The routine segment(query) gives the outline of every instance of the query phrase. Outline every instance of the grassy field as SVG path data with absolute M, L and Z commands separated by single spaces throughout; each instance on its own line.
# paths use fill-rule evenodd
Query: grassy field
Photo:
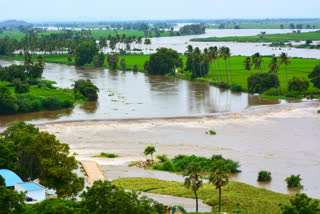
M 101 37 L 105 37 L 106 39 L 109 35 L 114 36 L 116 36 L 117 32 L 120 35 L 125 34 L 128 38 L 128 36 L 145 37 L 145 35 L 143 31 L 133 30 L 116 30 L 118 31 L 110 30 L 92 30 L 91 32 L 93 37 L 97 40 L 98 39 Z M 11 38 L 17 39 L 19 41 L 23 38 L 25 37 L 25 33 L 23 33 L 17 30 L 12 30 L 14 31 L 5 31 L 1 34 L 0 35 L 0 39 L 5 37 L 7 36 Z M 64 31 L 47 31 L 49 32 L 42 33 L 38 33 L 39 37 L 42 35 L 47 35 L 55 33 L 61 33 Z M 170 32 L 164 32 L 160 34 L 160 37 L 166 37 L 170 36 Z M 152 32 L 152 37 L 155 37 L 155 32 Z
M 295 25 L 300 24 L 304 25 L 303 26 L 303 29 L 306 29 L 306 25 L 315 26 L 316 30 L 320 28 L 320 21 L 298 21 L 300 22 L 294 21 L 290 21 L 282 22 L 276 21 L 278 22 L 271 22 L 253 23 L 249 23 L 229 24 L 225 24 L 224 27 L 225 25 L 224 29 L 234 29 L 235 24 L 236 25 L 240 27 L 240 29 L 280 29 L 280 25 L 282 24 L 284 25 L 284 29 L 290 29 L 290 23 L 294 23 Z M 217 29 L 219 28 L 219 24 L 215 25 L 212 25 L 207 28 L 211 29 Z
M 264 35 L 261 37 L 260 35 L 252 36 L 229 37 L 215 37 L 201 38 L 191 39 L 191 41 L 204 42 L 223 42 L 221 41 L 228 42 L 277 42 L 298 41 L 312 40 L 313 41 L 320 40 L 320 31 L 316 31 L 318 32 L 297 33 L 279 34 L 270 34 Z
M 274 192 L 261 188 L 253 187 L 253 186 L 238 182 L 231 181 L 226 187 L 222 188 L 222 212 L 234 212 L 241 213 L 240 210 L 244 213 L 257 214 L 266 213 L 271 214 L 280 212 L 279 203 L 283 203 L 284 204 L 289 203 L 289 199 L 294 196 Z M 150 178 L 121 178 L 123 179 L 114 180 L 112 183 L 123 188 L 138 191 L 159 194 L 178 196 L 179 197 L 194 198 L 194 194 L 190 189 L 186 189 L 183 184 L 178 182 L 166 181 Z M 213 186 L 209 184 L 205 184 L 198 192 L 199 198 L 204 200 L 204 202 L 212 207 L 214 211 L 218 210 L 218 190 Z
M 303 77 L 307 78 L 308 75 L 319 62 L 320 62 L 318 59 L 290 58 L 291 64 L 287 67 L 288 75 L 288 81 L 294 76 L 299 77 Z M 241 86 L 245 91 L 247 88 L 247 79 L 250 75 L 250 72 L 244 69 L 244 64 L 245 56 L 232 56 L 230 60 L 230 64 L 232 80 L 233 83 Z M 139 71 L 144 72 L 143 67 L 145 61 L 149 59 L 149 55 L 120 55 L 119 58 L 119 62 L 123 58 L 126 60 L 126 70 L 132 70 L 133 66 L 137 64 Z M 215 72 L 213 66 L 207 76 L 202 78 L 197 78 L 197 80 L 204 81 L 211 81 L 217 79 L 217 73 L 220 80 L 221 76 L 224 82 L 227 82 L 227 75 L 225 69 L 225 65 L 223 60 L 219 60 L 216 64 L 217 69 L 219 64 L 221 72 Z M 72 62 L 67 62 L 67 55 L 48 55 L 44 57 L 46 62 L 74 65 L 74 58 Z M 282 64 L 278 73 L 282 92 L 284 92 L 286 87 L 286 79 L 285 68 Z M 268 71 L 268 66 L 272 58 L 270 57 L 263 57 L 262 69 L 263 73 Z M 320 93 L 320 90 L 315 88 L 311 85 L 307 91 L 302 92 L 308 94 L 313 93 Z M 16 55 L 15 57 L 1 57 L 3 58 L 19 60 L 24 60 L 24 57 Z M 184 75 L 176 75 L 177 78 L 186 79 Z M 252 69 L 251 73 L 259 72 L 259 70 Z M 186 56 L 181 56 L 184 62 L 186 61 Z M 107 63 L 103 66 L 108 69 Z M 122 69 L 119 63 L 118 68 L 118 69 Z M 93 67 L 93 65 L 89 65 L 87 66 Z

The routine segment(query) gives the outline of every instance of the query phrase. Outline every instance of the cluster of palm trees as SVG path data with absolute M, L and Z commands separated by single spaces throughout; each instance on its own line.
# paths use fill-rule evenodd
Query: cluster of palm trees
M 144 44 L 146 52 L 148 51 L 148 46 L 149 48 L 151 44 L 151 40 L 148 38 L 143 39 L 140 35 L 140 37 L 132 36 L 126 36 L 126 34 L 121 35 L 117 34 L 114 36 L 109 35 L 106 39 L 105 37 L 100 37 L 98 42 L 100 50 L 104 51 L 105 49 L 107 53 L 121 52 L 120 53 L 123 51 L 129 52 L 133 50 L 143 51 L 142 50 Z
M 228 84 L 232 83 L 232 78 L 230 65 L 230 61 L 231 53 L 229 48 L 223 46 L 219 48 L 217 46 L 205 48 L 202 53 L 198 47 L 194 48 L 190 45 L 188 45 L 185 54 L 187 57 L 187 70 L 192 71 L 194 77 L 202 77 L 207 74 L 209 70 L 213 70 L 213 74 L 212 78 L 216 81 L 223 82 L 223 76 L 226 76 L 226 81 Z M 220 65 L 220 60 L 223 60 L 225 69 L 225 73 L 224 75 Z
M 280 69 L 280 65 L 285 65 L 286 81 L 286 93 L 288 93 L 288 75 L 287 68 L 288 66 L 291 62 L 287 54 L 283 52 L 279 55 L 280 60 L 278 60 L 278 58 L 274 56 L 270 62 L 268 67 L 269 67 L 268 71 L 269 73 L 273 73 L 277 76 Z M 246 70 L 250 72 L 251 75 L 252 73 L 252 67 L 254 64 L 254 69 L 257 70 L 262 71 L 261 67 L 263 62 L 262 57 L 260 54 L 261 53 L 256 53 L 250 57 L 246 57 L 244 63 L 245 67 L 245 71 Z
M 229 169 L 226 164 L 225 160 L 221 159 L 213 162 L 212 169 L 211 167 L 209 178 L 209 183 L 213 184 L 219 191 L 219 214 L 221 210 L 221 188 L 229 183 L 229 174 L 231 174 L 230 170 Z M 185 181 L 184 182 L 185 187 L 192 189 L 196 199 L 196 212 L 198 212 L 198 197 L 197 192 L 203 185 L 203 183 L 201 173 L 203 172 L 203 168 L 201 167 L 200 163 L 196 162 L 192 162 L 186 169 L 184 172 Z

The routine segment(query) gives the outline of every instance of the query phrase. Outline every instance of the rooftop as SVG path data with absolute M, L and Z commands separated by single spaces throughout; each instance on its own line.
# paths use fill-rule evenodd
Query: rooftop
M 25 182 L 23 183 L 18 183 L 18 185 L 22 187 L 27 191 L 33 191 L 46 189 L 44 187 L 36 183 L 32 182 Z
M 22 180 L 17 174 L 10 170 L 6 169 L 0 169 L 0 175 L 4 178 L 6 186 L 7 187 L 11 187 L 15 185 L 15 183 L 19 183 L 23 182 Z

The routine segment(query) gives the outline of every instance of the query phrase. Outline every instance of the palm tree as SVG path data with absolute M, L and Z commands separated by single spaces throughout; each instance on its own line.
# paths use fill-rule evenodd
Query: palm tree
M 280 64 L 284 64 L 285 65 L 286 79 L 286 95 L 288 92 L 288 83 L 287 70 L 287 66 L 291 63 L 290 59 L 289 59 L 287 54 L 283 52 L 282 54 L 281 52 L 280 59 Z
M 221 159 L 221 160 L 214 161 L 212 166 L 209 178 L 209 183 L 210 183 L 216 186 L 216 189 L 219 189 L 219 214 L 221 210 L 221 188 L 226 185 L 227 185 L 229 181 L 229 177 L 230 171 L 226 164 L 225 160 Z
M 254 69 L 256 70 L 260 70 L 261 73 L 261 65 L 263 61 L 262 62 L 262 58 L 260 54 L 261 53 L 256 52 L 258 53 L 256 53 L 253 55 L 252 56 L 252 62 L 254 65 Z
M 216 46 L 214 47 L 209 47 L 210 61 L 213 62 L 214 66 L 214 70 L 216 74 L 216 79 L 218 79 L 218 75 L 216 69 L 216 65 L 215 61 L 217 60 L 217 48 Z
M 269 64 L 269 72 L 274 72 L 272 73 L 277 74 L 278 70 L 279 70 L 279 66 L 277 62 L 277 58 L 275 57 L 274 56 Z
M 245 70 L 250 71 L 250 76 L 252 73 L 251 72 L 251 68 L 252 64 L 251 59 L 250 57 L 246 57 L 245 61 L 244 62 L 245 66 Z
M 225 48 L 224 46 L 220 48 L 220 54 L 223 59 L 225 63 L 226 75 L 227 79 L 227 83 L 229 83 L 228 71 L 227 67 L 227 63 L 226 63 L 228 56 L 227 58 L 226 50 L 226 46 Z
M 147 155 L 145 156 L 150 155 L 151 155 L 151 159 L 153 162 L 153 153 L 157 152 L 156 151 L 154 146 L 150 146 L 146 147 L 144 151 L 144 155 Z
M 197 192 L 199 188 L 203 186 L 202 178 L 201 177 L 200 173 L 202 172 L 202 168 L 200 164 L 197 162 L 191 162 L 184 172 L 183 175 L 185 178 L 184 184 L 186 188 L 191 188 L 195 196 L 196 200 L 196 212 L 198 212 L 198 199 Z
M 230 64 L 231 53 L 229 48 L 227 47 L 225 47 L 225 53 L 227 60 L 228 58 L 228 63 L 229 77 L 230 83 L 232 83 L 232 78 Z

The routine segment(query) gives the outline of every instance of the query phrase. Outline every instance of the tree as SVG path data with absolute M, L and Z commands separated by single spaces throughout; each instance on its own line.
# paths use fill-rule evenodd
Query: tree
M 70 156 L 69 148 L 69 144 L 63 144 L 58 141 L 55 136 L 50 134 L 47 132 L 40 132 L 37 136 L 35 145 L 38 153 L 40 157 L 41 169 L 39 178 L 41 184 L 49 188 L 55 189 L 57 196 L 63 198 L 67 197 L 76 196 L 84 187 L 84 178 L 78 176 L 72 171 L 78 169 L 78 164 L 74 156 Z
M 26 199 L 26 197 L 24 193 L 18 193 L 18 192 L 4 186 L 0 185 L 0 213 L 3 214 L 18 214 L 23 213 L 24 209 L 24 202 Z
M 145 156 L 150 155 L 151 155 L 151 159 L 153 162 L 153 153 L 157 152 L 156 151 L 154 146 L 150 146 L 146 147 L 144 151 L 144 155 L 147 155 Z
M 288 92 L 288 79 L 287 70 L 287 66 L 291 63 L 290 59 L 289 59 L 287 54 L 283 52 L 282 54 L 281 52 L 280 59 L 280 64 L 284 64 L 285 65 L 286 79 L 286 95 Z
M 219 189 L 219 214 L 221 210 L 221 188 L 226 185 L 227 185 L 229 181 L 229 177 L 230 171 L 226 165 L 226 161 L 221 159 L 214 162 L 213 163 L 209 178 L 209 182 L 216 186 L 216 189 Z
M 183 175 L 185 178 L 184 184 L 186 188 L 191 188 L 195 196 L 196 200 L 196 212 L 198 212 L 198 197 L 197 193 L 198 189 L 202 187 L 203 186 L 202 179 L 200 174 L 202 171 L 201 165 L 197 162 L 192 162 L 185 170 L 183 174 Z
M 289 91 L 296 91 L 301 92 L 299 91 L 307 90 L 309 86 L 309 81 L 305 78 L 299 78 L 294 76 L 289 82 Z
M 315 87 L 319 88 L 320 90 L 320 64 L 316 66 L 313 70 L 308 76 L 311 80 L 311 81 Z
M 255 73 L 249 77 L 248 78 L 247 80 L 248 84 L 248 91 L 251 93 L 262 93 L 273 87 L 275 88 L 279 87 L 279 80 L 277 75 L 270 73 L 262 72 L 264 73 Z
M 6 186 L 4 178 L 0 175 L 0 186 Z
M 91 42 L 83 42 L 76 47 L 75 60 L 75 64 L 78 66 L 82 66 L 86 64 L 90 64 L 92 62 L 93 58 L 98 52 L 98 50 L 95 43 Z
M 85 80 L 81 79 L 76 81 L 75 82 L 73 85 L 73 89 L 76 95 L 77 96 L 81 95 L 88 99 L 88 101 L 95 101 L 99 98 L 98 97 L 99 88 L 93 84 L 90 80 Z
M 104 56 L 103 52 L 99 52 L 101 53 L 99 54 L 95 56 L 94 55 L 93 62 L 95 67 L 103 67 L 105 59 L 105 54 Z
M 3 86 L 0 85 L 0 115 L 3 114 L 11 114 L 17 112 L 18 108 L 17 101 L 16 97 L 13 95 L 7 87 Z
M 245 70 L 249 71 L 251 75 L 251 68 L 252 64 L 251 59 L 250 57 L 246 57 L 245 61 L 244 62 L 245 66 Z
M 318 214 L 320 211 L 319 205 L 319 201 L 317 200 L 313 200 L 313 199 L 308 197 L 307 195 L 303 193 L 301 194 L 297 193 L 295 197 L 296 198 L 290 199 L 290 204 L 286 205 L 280 204 L 279 205 L 281 209 L 281 214 Z
M 150 55 L 150 60 L 146 62 L 148 62 L 148 73 L 150 74 L 154 74 L 163 75 L 169 73 L 173 73 L 173 69 L 177 66 L 179 66 L 179 55 L 175 50 L 164 48 L 159 48 L 156 53 Z
M 126 67 L 126 62 L 125 58 L 122 58 L 120 62 L 121 68 L 122 66 L 123 71 L 125 71 Z
M 272 177 L 271 179 L 271 172 L 265 171 L 259 171 L 258 175 L 258 179 L 256 180 L 265 182 L 267 181 L 271 181 Z
M 119 59 L 118 55 L 114 54 L 115 55 L 108 55 L 107 60 L 109 67 L 113 68 L 111 69 L 116 69 L 118 65 L 118 61 Z
M 288 177 L 285 180 L 287 183 L 288 188 L 297 188 L 299 189 L 303 188 L 303 187 L 300 182 L 301 182 L 302 178 L 301 180 L 300 175 L 292 175 Z
M 41 214 L 45 213 L 49 214 L 76 214 L 85 213 L 85 211 L 79 204 L 72 200 L 66 200 L 58 198 L 50 198 L 35 204 L 31 206 L 26 207 L 26 212 L 25 210 L 24 214 Z
M 137 194 L 133 192 L 127 192 L 123 189 L 116 186 L 112 184 L 108 181 L 96 181 L 92 187 L 87 187 L 87 191 L 82 193 L 81 198 L 82 198 L 81 205 L 85 210 L 86 208 L 87 213 L 98 214 L 102 213 L 107 214 L 113 214 L 117 213 L 122 214 L 128 213 L 133 214 L 164 214 L 164 210 L 163 206 L 156 202 L 152 200 L 144 198 L 139 199 Z

